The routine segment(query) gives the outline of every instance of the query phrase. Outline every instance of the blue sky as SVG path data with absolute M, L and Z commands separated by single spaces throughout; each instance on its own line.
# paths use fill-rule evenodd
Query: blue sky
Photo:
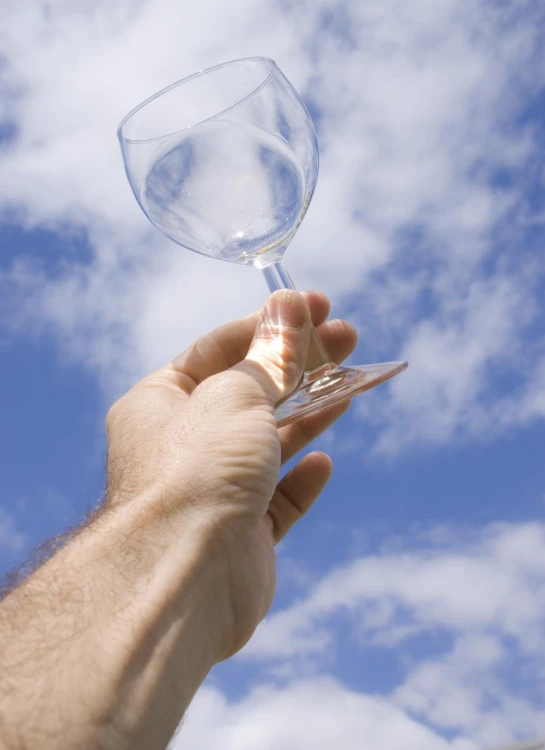
M 411 368 L 394 381 L 360 397 L 346 416 L 316 444 L 334 459 L 334 477 L 310 515 L 279 548 L 279 591 L 271 614 L 240 656 L 216 668 L 200 692 L 173 747 L 281 748 L 379 747 L 383 750 L 478 750 L 545 734 L 545 466 L 545 327 L 543 318 L 545 214 L 543 11 L 538 4 L 412 0 L 355 4 L 324 0 L 204 2 L 190 10 L 170 1 L 51 3 L 9 1 L 0 46 L 4 75 L 0 85 L 0 237 L 2 435 L 0 513 L 0 571 L 21 562 L 36 543 L 78 521 L 99 499 L 104 485 L 105 441 L 102 423 L 109 404 L 134 381 L 181 350 L 203 331 L 261 305 L 267 288 L 257 272 L 186 254 L 153 231 L 139 211 L 124 176 L 114 131 L 125 113 L 152 92 L 200 68 L 247 54 L 273 56 L 306 99 L 318 125 L 322 160 L 317 195 L 285 261 L 299 287 L 323 289 L 331 295 L 335 316 L 347 315 L 361 332 L 354 363 L 408 358 Z

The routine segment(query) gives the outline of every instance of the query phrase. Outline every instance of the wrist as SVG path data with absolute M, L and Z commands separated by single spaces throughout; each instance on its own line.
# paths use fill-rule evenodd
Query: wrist
M 156 488 L 142 496 L 132 500 L 124 506 L 106 514 L 105 525 L 112 544 L 116 545 L 116 571 L 121 566 L 128 578 L 127 583 L 134 588 L 130 597 L 131 609 L 137 607 L 152 628 L 154 622 L 178 618 L 187 630 L 193 620 L 198 621 L 199 637 L 207 640 L 206 653 L 210 667 L 222 658 L 230 625 L 230 613 L 226 593 L 226 572 L 221 556 L 217 554 L 217 529 L 200 514 L 180 509 L 174 513 L 164 510 L 162 491 Z

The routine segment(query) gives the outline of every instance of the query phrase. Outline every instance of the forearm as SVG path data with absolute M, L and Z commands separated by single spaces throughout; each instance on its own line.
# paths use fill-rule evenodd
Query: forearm
M 156 516 L 153 502 L 148 498 L 112 509 L 86 529 L 0 604 L 0 713 L 1 739 L 9 750 L 50 747 L 77 748 L 126 748 L 148 750 L 165 747 L 199 685 L 221 654 L 221 605 L 213 596 L 221 590 L 219 565 L 207 555 L 207 542 L 194 525 Z

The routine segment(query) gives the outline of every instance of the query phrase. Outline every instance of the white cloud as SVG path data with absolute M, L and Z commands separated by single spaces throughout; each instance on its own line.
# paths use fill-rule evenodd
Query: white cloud
M 388 359 L 408 357 L 412 367 L 387 387 L 358 400 L 358 413 L 380 429 L 375 451 L 390 453 L 421 443 L 441 444 L 454 439 L 490 438 L 545 417 L 545 343 L 538 319 L 542 256 L 526 247 L 526 231 L 544 218 L 528 201 L 544 167 L 535 123 L 517 120 L 544 82 L 544 67 L 535 63 L 542 27 L 536 3 L 490 4 L 456 0 L 373 0 L 364 4 L 321 0 L 173 3 L 168 0 L 53 2 L 7 0 L 3 5 L 0 119 L 13 123 L 17 137 L 0 147 L 0 214 L 27 227 L 86 233 L 92 258 L 66 258 L 53 276 L 33 259 L 20 259 L 2 275 L 10 328 L 16 334 L 53 332 L 63 355 L 96 373 L 108 399 L 188 344 L 200 332 L 258 306 L 266 291 L 257 273 L 185 253 L 153 232 L 135 203 L 124 176 L 114 131 L 127 110 L 161 87 L 207 65 L 250 54 L 272 55 L 311 103 L 321 131 L 322 169 L 315 200 L 286 260 L 296 282 L 330 291 L 337 309 L 346 308 L 362 333 L 362 347 Z M 491 527 L 462 543 L 444 533 L 422 550 L 395 550 L 349 563 L 315 585 L 311 578 L 293 582 L 308 595 L 266 621 L 244 653 L 289 682 L 261 687 L 234 704 L 209 685 L 200 692 L 179 741 L 189 747 L 278 748 L 362 747 L 472 750 L 545 730 L 543 710 L 525 695 L 517 696 L 505 673 L 530 670 L 536 684 L 544 679 L 545 531 L 539 523 L 516 527 Z M 359 695 L 327 677 L 297 680 L 308 658 L 315 673 L 336 644 L 335 618 L 341 614 L 354 626 L 351 644 L 398 650 L 407 673 L 386 698 Z M 449 641 L 433 656 L 415 660 L 411 651 L 415 637 L 439 632 Z M 0 542 L 22 544 L 7 519 L 0 516 Z M 361 435 L 349 441 L 366 452 Z
M 293 682 L 283 689 L 271 684 L 260 686 L 239 702 L 228 702 L 218 689 L 207 687 L 203 688 L 190 708 L 180 732 L 170 745 L 170 749 L 222 747 L 226 750 L 328 750 L 335 745 L 346 750 L 360 750 L 364 748 L 380 748 L 386 750 L 478 750 L 470 740 L 456 739 L 450 742 L 405 714 L 402 710 L 382 699 L 363 695 L 350 690 L 331 678 L 320 677 L 312 680 Z
M 398 706 L 425 718 L 426 722 L 444 731 L 453 730 L 467 734 L 479 747 L 493 747 L 502 745 L 508 736 L 533 737 L 543 733 L 545 725 L 545 716 L 540 702 L 533 703 L 517 696 L 514 692 L 506 693 L 503 681 L 497 677 L 497 670 L 508 668 L 509 660 L 506 650 L 494 637 L 479 635 L 458 638 L 452 652 L 438 659 L 429 659 L 415 666 L 405 682 L 394 694 L 394 700 Z
M 461 739 L 467 738 L 481 747 L 495 746 L 510 739 L 529 737 L 545 732 L 545 713 L 539 687 L 545 678 L 545 525 L 536 522 L 518 525 L 492 525 L 481 530 L 453 535 L 444 529 L 418 540 L 418 548 L 399 549 L 355 560 L 328 573 L 291 606 L 270 615 L 238 658 L 272 666 L 272 674 L 278 674 L 278 664 L 291 665 L 293 675 L 309 658 L 315 669 L 332 668 L 331 661 L 340 644 L 337 630 L 340 620 L 348 622 L 353 634 L 343 648 L 350 648 L 365 667 L 365 654 L 358 655 L 358 648 L 384 648 L 395 653 L 406 676 L 390 689 L 388 703 L 402 708 L 425 726 Z M 427 656 L 415 655 L 412 648 L 421 636 L 427 636 Z
M 507 400 L 511 409 L 517 411 L 519 425 L 539 413 L 539 403 L 535 400 L 544 383 L 538 370 L 533 378 L 528 376 L 521 330 L 535 319 L 538 312 L 537 300 L 529 291 L 530 284 L 522 283 L 516 274 L 469 282 L 464 290 L 444 291 L 444 303 L 451 313 L 420 321 L 414 326 L 409 340 L 403 348 L 403 356 L 415 365 L 405 375 L 393 383 L 390 392 L 390 404 L 394 417 L 378 443 L 377 449 L 386 451 L 403 443 L 407 445 L 422 438 L 431 442 L 444 442 L 462 432 L 486 436 L 496 435 L 499 426 L 508 424 L 509 420 L 505 413 Z M 513 375 L 519 383 L 522 378 L 522 393 L 492 394 L 497 373 Z
M 84 227 L 94 254 L 87 265 L 74 258 L 55 279 L 28 267 L 35 284 L 13 287 L 18 321 L 53 330 L 68 355 L 97 372 L 109 397 L 219 321 L 252 310 L 266 293 L 259 276 L 184 253 L 151 230 L 131 195 L 121 165 L 114 131 L 123 114 L 149 94 L 197 68 L 246 54 L 275 56 L 318 113 L 323 167 L 315 199 L 287 261 L 297 282 L 330 291 L 337 309 L 348 300 L 365 342 L 386 359 L 409 356 L 412 368 L 381 393 L 379 409 L 372 394 L 361 399 L 359 409 L 382 429 L 378 449 L 387 452 L 421 441 L 440 443 L 457 436 L 491 435 L 542 416 L 543 378 L 538 377 L 535 347 L 510 401 L 493 392 L 494 376 L 512 368 L 518 342 L 535 314 L 539 260 L 531 275 L 513 261 L 525 229 L 534 218 L 524 197 L 539 154 L 532 127 L 512 124 L 543 80 L 543 70 L 532 63 L 540 27 L 530 3 L 513 9 L 449 0 L 439 5 L 421 0 L 349 4 L 335 1 L 280 3 L 237 0 L 234 4 L 211 0 L 189 7 L 160 0 L 42 4 L 8 1 L 4 12 L 2 112 L 16 127 L 17 138 L 0 151 L 0 209 L 29 226 Z M 516 180 L 500 189 L 490 180 L 499 169 L 512 170 Z M 20 267 L 7 274 L 8 282 L 23 275 Z M 481 406 L 484 393 L 488 400 L 485 419 Z M 502 221 L 501 243 L 493 233 Z M 527 416 L 508 419 L 505 412 Z
M 545 527 L 535 522 L 516 527 L 497 525 L 487 528 L 474 540 L 449 544 L 421 544 L 419 551 L 398 551 L 383 555 L 360 558 L 331 572 L 317 585 L 308 597 L 285 611 L 272 615 L 262 626 L 244 652 L 245 656 L 270 654 L 277 657 L 298 652 L 303 648 L 310 653 L 315 649 L 311 641 L 304 641 L 304 634 L 336 610 L 358 611 L 360 637 L 366 642 L 388 639 L 390 622 L 396 628 L 400 605 L 405 609 L 405 617 L 421 630 L 433 628 L 485 630 L 490 627 L 503 635 L 519 639 L 522 646 L 530 644 L 529 633 L 533 650 L 545 639 L 541 626 L 545 617 L 545 557 L 541 554 L 545 544 Z M 373 607 L 377 602 L 390 604 L 378 621 Z

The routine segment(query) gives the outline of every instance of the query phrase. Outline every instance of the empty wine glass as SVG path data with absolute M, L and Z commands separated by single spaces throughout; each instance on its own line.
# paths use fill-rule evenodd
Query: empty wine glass
M 256 57 L 238 60 L 201 71 L 166 88 L 142 103 L 126 116 L 117 129 L 127 176 L 137 201 L 150 221 L 164 234 L 190 251 L 235 263 L 250 264 L 263 272 L 270 289 L 296 288 L 282 264 L 283 255 L 305 215 L 316 187 L 319 165 L 318 145 L 313 122 L 302 100 L 272 59 Z M 276 406 L 276 419 L 280 426 L 321 411 L 389 379 L 406 368 L 407 362 L 394 362 L 343 368 L 332 363 L 315 330 L 312 329 L 305 374 L 296 392 Z

